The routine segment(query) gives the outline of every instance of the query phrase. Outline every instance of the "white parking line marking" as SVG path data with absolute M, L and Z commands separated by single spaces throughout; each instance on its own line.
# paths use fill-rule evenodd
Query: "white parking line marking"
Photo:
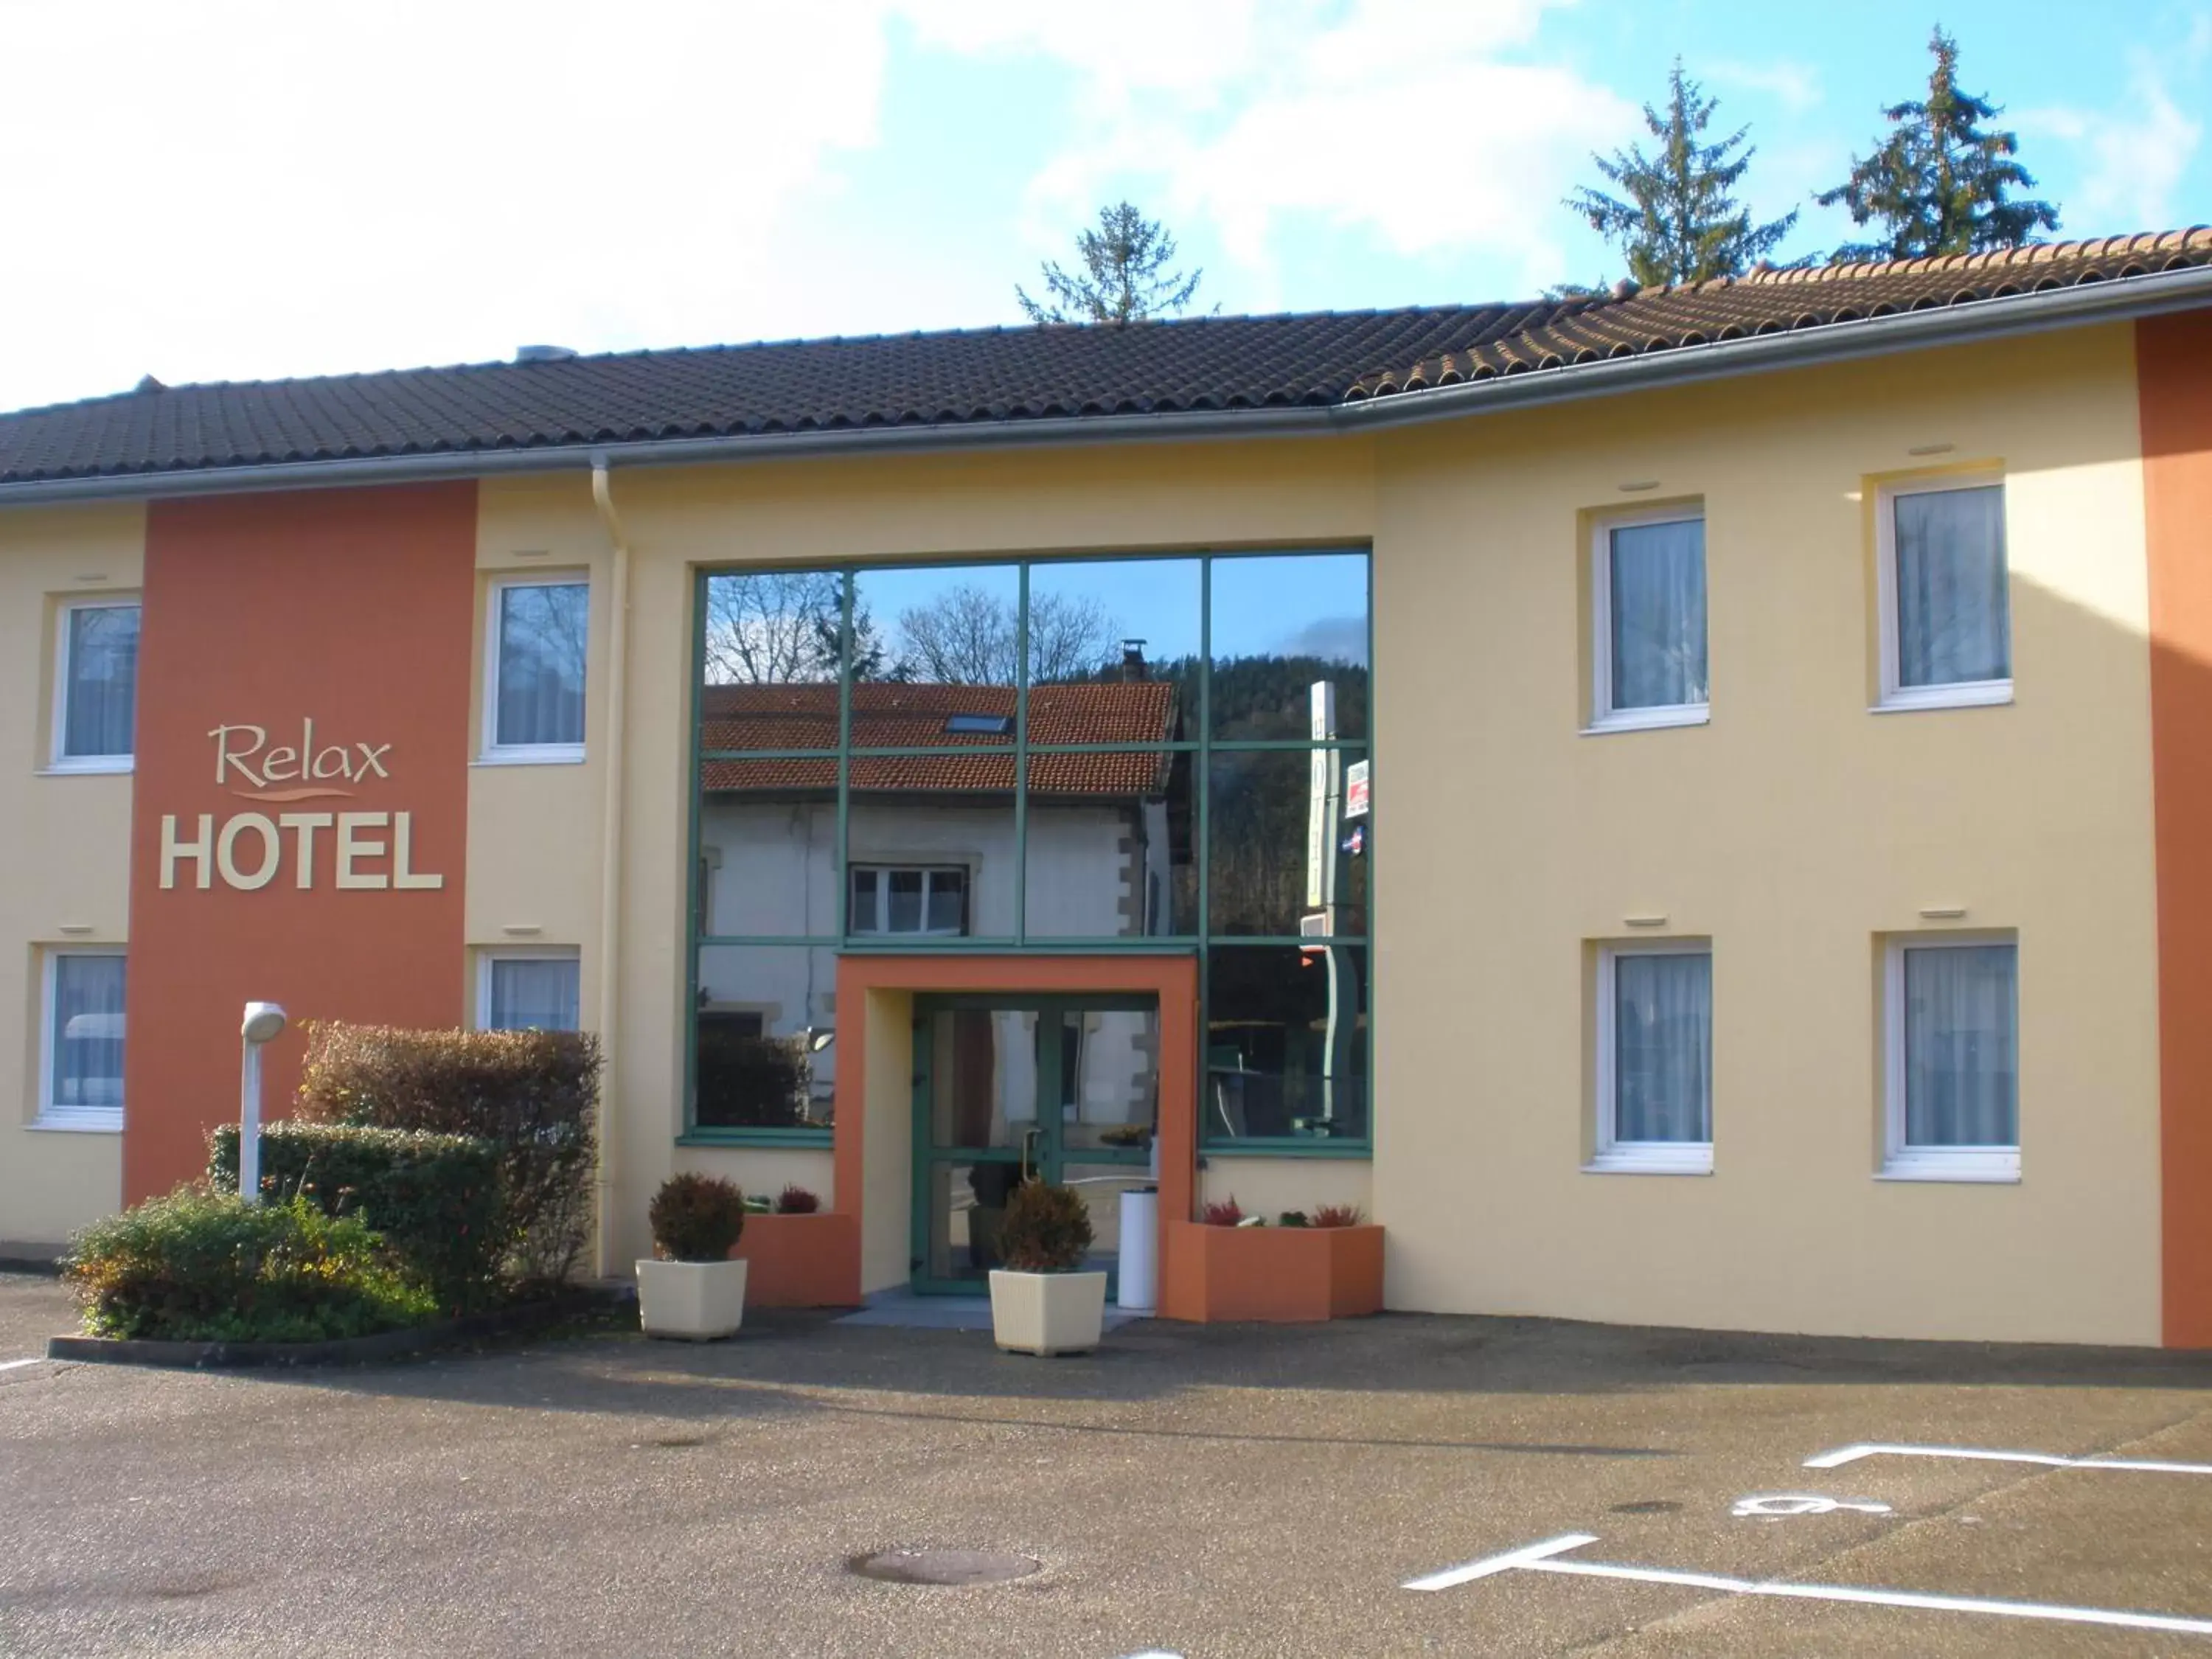
M 1624 1565 L 1559 1559 L 1564 1553 L 1598 1540 L 1594 1535 L 1574 1533 L 1406 1583 L 1403 1589 L 1437 1591 L 1510 1570 L 1664 1584 L 1755 1596 L 1855 1603 L 1942 1612 L 1954 1612 L 2212 1636 L 2212 1620 L 2106 1609 L 1933 1595 L 1892 1589 L 1748 1580 L 1717 1575 Z
M 44 1363 L 42 1356 L 2 1362 L 0 1362 L 0 1371 L 8 1371 Z
M 2123 1459 L 2102 1456 L 2074 1457 L 2027 1452 L 1917 1445 L 1867 1443 L 1846 1447 L 1806 1460 L 1803 1468 L 1830 1469 L 1874 1455 L 1899 1455 L 2021 1463 L 2057 1468 L 2074 1468 L 2212 1475 L 2212 1464 Z
M 1730 1511 L 1732 1516 L 1773 1518 L 1808 1515 L 1822 1515 L 1842 1510 L 1874 1514 L 1888 1514 L 1893 1511 L 1889 1504 L 1874 1500 L 1841 1499 L 1811 1494 L 1771 1494 L 1743 1497 L 1736 1500 Z

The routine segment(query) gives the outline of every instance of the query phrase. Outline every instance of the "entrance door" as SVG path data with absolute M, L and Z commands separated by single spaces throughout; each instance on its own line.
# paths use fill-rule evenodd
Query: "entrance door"
M 975 1293 L 999 1261 L 995 1237 L 1008 1195 L 1024 1181 L 1039 1179 L 1071 1186 L 1086 1199 L 1094 1231 L 1091 1266 L 1113 1271 L 1118 1256 L 1119 1194 L 1149 1182 L 1150 1148 L 1158 1112 L 1158 1021 L 1153 998 L 969 996 L 918 999 L 915 1023 L 915 1189 L 912 1282 L 916 1291 Z

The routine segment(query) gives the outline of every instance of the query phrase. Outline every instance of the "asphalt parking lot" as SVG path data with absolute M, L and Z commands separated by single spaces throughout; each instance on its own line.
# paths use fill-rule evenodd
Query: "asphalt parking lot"
M 981 1334 L 845 1327 L 783 1315 L 710 1347 L 651 1343 L 617 1328 L 422 1364 L 287 1376 L 179 1373 L 41 1362 L 0 1370 L 0 1651 L 10 1655 L 774 1655 L 1121 1659 L 1121 1656 L 1658 1655 L 2212 1655 L 2212 1361 L 2156 1355 L 1738 1338 L 1524 1321 L 1395 1316 L 1306 1328 L 1128 1327 L 1093 1358 L 1048 1361 L 998 1355 Z M 1042 1564 L 1025 1577 L 962 1589 L 876 1582 L 848 1570 L 858 1555 L 936 1548 L 1013 1553 Z M 70 1312 L 51 1280 L 0 1274 L 0 1366 L 35 1355 Z M 1963 1449 L 2106 1462 L 2007 1462 L 1936 1454 Z

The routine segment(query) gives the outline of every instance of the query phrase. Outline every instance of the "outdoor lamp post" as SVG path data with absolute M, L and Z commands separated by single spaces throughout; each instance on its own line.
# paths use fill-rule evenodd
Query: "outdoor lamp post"
M 249 1205 L 259 1202 L 259 1139 L 262 1092 L 262 1048 L 283 1032 L 287 1024 L 286 1010 L 276 1003 L 255 1001 L 246 1004 L 241 1025 L 242 1045 L 239 1188 L 241 1199 Z

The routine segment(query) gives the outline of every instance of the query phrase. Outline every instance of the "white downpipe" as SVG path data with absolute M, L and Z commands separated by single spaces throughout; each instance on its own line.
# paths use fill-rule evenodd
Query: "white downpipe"
M 613 502 L 607 459 L 601 453 L 592 459 L 592 500 L 613 550 L 605 701 L 605 724 L 599 939 L 598 1033 L 603 1054 L 594 1187 L 594 1275 L 601 1279 L 613 1277 L 615 1231 L 611 1214 L 616 1185 L 620 995 L 622 867 L 624 792 L 626 651 L 629 628 L 630 551 L 628 538 Z

